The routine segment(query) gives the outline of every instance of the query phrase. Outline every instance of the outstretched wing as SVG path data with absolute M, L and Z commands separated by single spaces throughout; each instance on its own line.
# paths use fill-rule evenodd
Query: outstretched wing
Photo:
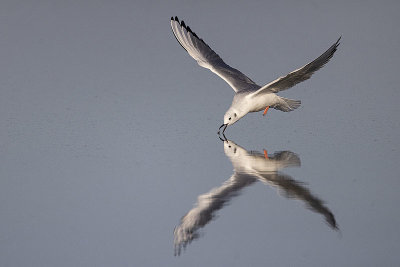
M 336 51 L 339 45 L 340 37 L 330 48 L 315 60 L 283 77 L 277 79 L 262 87 L 255 92 L 254 95 L 273 92 L 274 93 L 284 90 L 288 89 L 299 83 L 308 79 L 312 76 L 312 74 L 321 68 L 329 61 Z
M 201 39 L 182 21 L 180 22 L 178 18 L 171 17 L 171 24 L 172 30 L 177 40 L 181 45 L 189 54 L 192 57 L 197 61 L 200 66 L 209 69 L 227 82 L 233 89 L 236 92 L 246 89 L 256 90 L 261 87 L 258 85 L 245 75 L 238 70 L 229 66 Z
M 231 199 L 240 194 L 240 190 L 253 183 L 258 179 L 251 174 L 239 173 L 235 173 L 219 187 L 213 189 L 209 192 L 198 196 L 198 200 L 196 204 L 181 220 L 180 225 L 175 228 L 174 232 L 175 256 L 180 255 L 182 248 L 184 248 L 194 240 L 200 237 L 199 230 L 210 222 L 216 216 L 216 212 L 228 204 Z

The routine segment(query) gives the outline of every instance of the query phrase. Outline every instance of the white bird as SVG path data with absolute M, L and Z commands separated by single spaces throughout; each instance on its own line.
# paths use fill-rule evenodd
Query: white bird
M 229 124 L 231 125 L 250 112 L 256 112 L 264 110 L 264 116 L 270 107 L 279 110 L 286 112 L 292 111 L 300 106 L 301 101 L 284 98 L 274 94 L 280 91 L 288 89 L 301 82 L 310 78 L 313 73 L 325 65 L 333 55 L 337 49 L 341 37 L 325 52 L 315 60 L 294 71 L 271 82 L 261 87 L 237 69 L 233 68 L 228 65 L 201 39 L 187 26 L 182 19 L 181 23 L 178 18 L 171 17 L 171 24 L 172 30 L 177 40 L 190 56 L 195 59 L 200 66 L 209 69 L 227 82 L 232 87 L 236 94 L 233 99 L 231 106 L 226 112 L 224 116 L 224 122 L 219 129 L 225 126 L 223 134 Z

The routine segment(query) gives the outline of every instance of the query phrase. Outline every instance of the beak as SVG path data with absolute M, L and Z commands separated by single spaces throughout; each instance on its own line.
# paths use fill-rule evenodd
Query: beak
M 219 134 L 219 139 L 222 141 L 227 141 L 227 139 L 225 135 L 224 134 L 225 129 L 227 128 L 228 124 L 223 124 L 219 127 L 218 136 Z M 224 139 L 221 138 L 220 134 L 220 130 L 223 126 L 224 127 L 225 125 L 225 127 L 222 132 L 222 135 Z
M 229 124 L 223 124 L 219 127 L 218 136 L 220 133 L 220 129 L 225 126 L 225 127 L 222 132 L 223 133 L 224 133 L 228 125 Z

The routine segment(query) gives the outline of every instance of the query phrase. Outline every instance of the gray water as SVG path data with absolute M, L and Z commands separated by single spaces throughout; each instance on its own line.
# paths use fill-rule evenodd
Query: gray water
M 3 1 L 0 10 L 0 215 L 0 266 L 379 266 L 396 266 L 400 260 L 399 203 L 400 141 L 398 67 L 400 63 L 399 2 L 281 1 L 188 2 L 64 1 Z M 288 114 L 271 109 L 264 118 L 260 113 L 251 113 L 226 130 L 227 142 L 220 141 L 216 133 L 233 96 L 233 91 L 223 80 L 207 70 L 199 67 L 177 43 L 170 29 L 169 18 L 178 15 L 231 66 L 239 69 L 259 84 L 264 84 L 303 65 L 321 54 L 342 34 L 342 43 L 331 61 L 310 79 L 279 95 L 302 100 L 302 107 Z

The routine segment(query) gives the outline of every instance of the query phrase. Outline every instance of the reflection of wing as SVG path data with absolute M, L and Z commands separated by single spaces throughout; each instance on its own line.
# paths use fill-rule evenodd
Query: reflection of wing
M 330 48 L 319 57 L 313 61 L 302 67 L 290 73 L 283 77 L 281 77 L 273 81 L 257 90 L 254 94 L 256 95 L 266 93 L 271 93 L 271 92 L 275 93 L 284 90 L 288 89 L 299 83 L 308 79 L 312 76 L 312 74 L 324 66 L 330 59 L 336 51 L 338 46 L 339 46 L 339 42 L 341 38 L 339 38 Z
M 302 200 L 311 210 L 324 216 L 327 223 L 334 229 L 338 229 L 335 218 L 332 212 L 325 206 L 323 201 L 315 196 L 301 183 L 293 179 L 289 175 L 285 175 L 280 173 L 271 173 L 269 174 L 266 173 L 258 175 L 258 179 L 269 184 L 278 188 L 279 192 L 283 194 L 286 198 L 292 198 Z
M 238 195 L 240 190 L 256 181 L 255 177 L 251 175 L 234 173 L 231 178 L 224 182 L 220 187 L 212 189 L 210 192 L 199 196 L 195 207 L 182 217 L 180 225 L 175 228 L 174 233 L 175 255 L 180 255 L 182 248 L 185 248 L 190 242 L 199 237 L 198 230 L 203 227 L 213 219 L 215 215 L 215 212 L 224 207 L 230 200 L 232 198 Z
M 236 92 L 246 89 L 251 89 L 255 90 L 261 87 L 258 85 L 245 75 L 238 70 L 233 68 L 228 65 L 201 39 L 182 21 L 180 23 L 178 17 L 172 18 L 171 16 L 171 24 L 172 30 L 177 40 L 181 45 L 189 54 L 193 58 L 197 61 L 199 65 L 212 71 L 228 83 L 233 89 Z

